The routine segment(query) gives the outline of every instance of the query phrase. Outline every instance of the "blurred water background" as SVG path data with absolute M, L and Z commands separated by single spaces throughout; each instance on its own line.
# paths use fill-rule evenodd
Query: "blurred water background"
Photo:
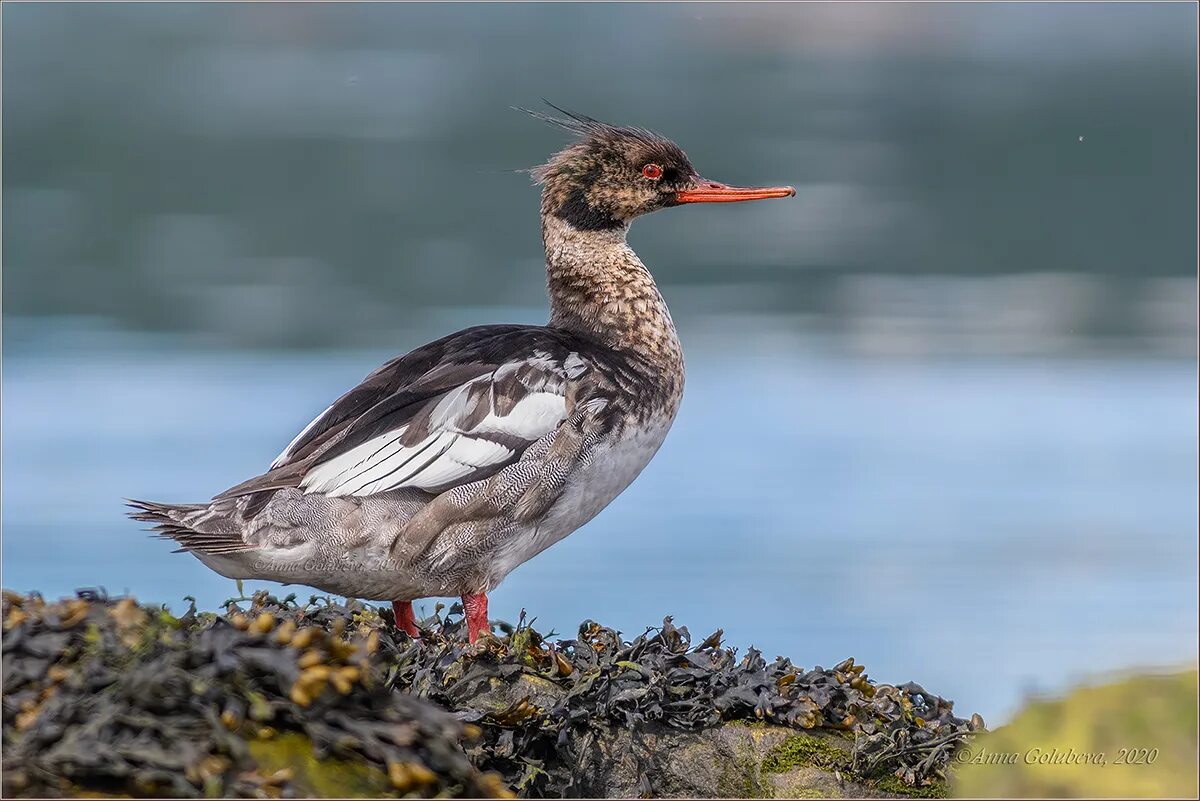
M 563 143 L 562 133 L 507 108 L 547 99 L 606 120 L 650 126 L 678 140 L 704 175 L 734 183 L 795 183 L 794 201 L 671 210 L 635 224 L 630 241 L 659 277 L 688 353 L 688 391 L 673 434 L 641 479 L 593 523 L 514 573 L 493 596 L 493 615 L 513 620 L 521 608 L 564 635 L 588 617 L 636 634 L 669 613 L 701 637 L 722 626 L 729 642 L 824 665 L 853 654 L 879 681 L 915 680 L 998 723 L 1029 693 L 1055 690 L 1098 671 L 1192 662 L 1197 648 L 1196 197 L 1195 5 L 893 5 L 63 5 L 6 6 L 3 13 L 3 585 L 55 596 L 93 585 L 180 607 L 185 594 L 212 609 L 234 586 L 122 517 L 122 497 L 199 501 L 261 470 L 303 424 L 384 359 L 469 323 L 546 320 L 535 192 L 520 172 Z

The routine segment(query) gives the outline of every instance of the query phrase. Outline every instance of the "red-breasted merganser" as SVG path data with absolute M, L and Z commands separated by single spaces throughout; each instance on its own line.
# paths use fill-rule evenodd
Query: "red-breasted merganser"
M 640 215 L 681 204 L 742 201 L 795 196 L 793 187 L 738 188 L 701 178 L 677 144 L 642 128 L 610 125 L 556 108 L 564 117 L 530 113 L 574 133 L 576 140 L 531 173 L 542 187 L 541 218 L 551 315 L 547 326 L 487 325 L 462 330 L 383 364 L 306 426 L 263 473 L 219 494 L 210 503 L 179 505 L 134 500 L 132 514 L 225 577 L 296 583 L 359 599 L 392 601 L 397 626 L 417 638 L 411 601 L 430 596 L 461 596 L 471 643 L 489 628 L 486 595 L 512 570 L 588 522 L 630 484 L 657 452 L 676 414 L 684 386 L 684 359 L 671 314 L 649 271 L 625 242 L 629 224 Z

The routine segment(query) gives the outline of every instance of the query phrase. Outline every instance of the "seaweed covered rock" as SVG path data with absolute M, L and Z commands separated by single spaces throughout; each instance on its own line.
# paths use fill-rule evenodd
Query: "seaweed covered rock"
M 482 775 L 466 758 L 460 743 L 474 731 L 442 708 L 389 687 L 380 661 L 370 658 L 379 645 L 347 615 L 331 614 L 310 623 L 298 607 L 285 617 L 262 610 L 252 618 L 236 610 L 222 617 L 196 614 L 194 608 L 180 618 L 125 598 L 115 602 L 90 594 L 57 603 L 6 593 L 3 604 L 3 727 L 5 795 L 71 795 L 105 793 L 125 795 L 266 797 L 326 795 L 376 796 L 388 793 L 483 796 L 507 793 L 498 777 Z
M 627 643 L 611 630 L 586 620 L 576 639 L 547 642 L 523 623 L 506 628 L 507 637 L 471 660 L 454 625 L 437 616 L 423 623 L 427 641 L 418 649 L 402 647 L 396 655 L 397 685 L 435 700 L 482 726 L 486 735 L 470 751 L 476 764 L 499 772 L 523 794 L 538 796 L 781 796 L 945 795 L 945 770 L 957 746 L 983 723 L 955 718 L 951 704 L 916 685 L 875 685 L 851 658 L 832 668 L 804 669 L 781 657 L 769 663 L 753 647 L 742 657 L 722 646 L 720 630 L 693 647 L 687 627 L 676 627 L 670 618 Z
M 804 669 L 783 658 L 768 662 L 753 648 L 743 656 L 722 645 L 719 630 L 693 647 L 688 630 L 667 620 L 630 641 L 589 620 L 574 639 L 548 641 L 522 621 L 472 647 L 457 606 L 419 622 L 423 637 L 417 642 L 393 629 L 390 610 L 314 597 L 306 605 L 260 593 L 249 599 L 231 599 L 223 615 L 190 612 L 177 619 L 158 609 L 92 595 L 50 605 L 35 597 L 6 595 L 4 607 L 4 730 L 6 791 L 32 794 L 92 791 L 145 794 L 274 796 L 367 794 L 574 796 L 827 796 L 942 795 L 946 769 L 957 747 L 983 724 L 954 717 L 950 703 L 914 685 L 875 684 L 850 658 L 831 668 Z

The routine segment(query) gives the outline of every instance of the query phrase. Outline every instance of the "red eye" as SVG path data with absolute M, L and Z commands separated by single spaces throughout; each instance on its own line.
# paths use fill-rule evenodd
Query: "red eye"
M 642 174 L 647 178 L 654 180 L 661 178 L 663 174 L 663 170 L 661 166 L 656 164 L 651 163 L 643 166 Z

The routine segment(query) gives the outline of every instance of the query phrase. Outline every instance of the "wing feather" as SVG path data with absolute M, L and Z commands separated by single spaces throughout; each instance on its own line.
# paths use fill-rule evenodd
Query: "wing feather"
M 306 436 L 320 425 L 334 408 L 336 404 L 332 404 L 309 423 L 284 449 L 272 462 L 270 466 L 273 469 L 279 467 L 284 464 L 295 451 L 298 445 Z
M 379 434 L 339 454 L 312 464 L 300 484 L 306 491 L 338 496 L 362 496 L 411 487 L 433 492 L 488 476 L 518 458 L 525 448 L 558 426 L 567 417 L 567 378 L 562 365 L 540 354 L 499 366 L 487 374 L 463 383 L 429 400 L 402 426 Z
M 587 391 L 581 390 L 596 358 L 590 343 L 550 328 L 530 326 L 482 326 L 456 333 L 383 364 L 306 426 L 273 462 L 269 471 L 222 492 L 216 499 L 252 495 L 245 514 L 256 515 L 276 490 L 290 487 L 337 496 L 365 496 L 409 487 L 435 493 L 488 477 L 519 459 L 532 444 L 558 428 Z

